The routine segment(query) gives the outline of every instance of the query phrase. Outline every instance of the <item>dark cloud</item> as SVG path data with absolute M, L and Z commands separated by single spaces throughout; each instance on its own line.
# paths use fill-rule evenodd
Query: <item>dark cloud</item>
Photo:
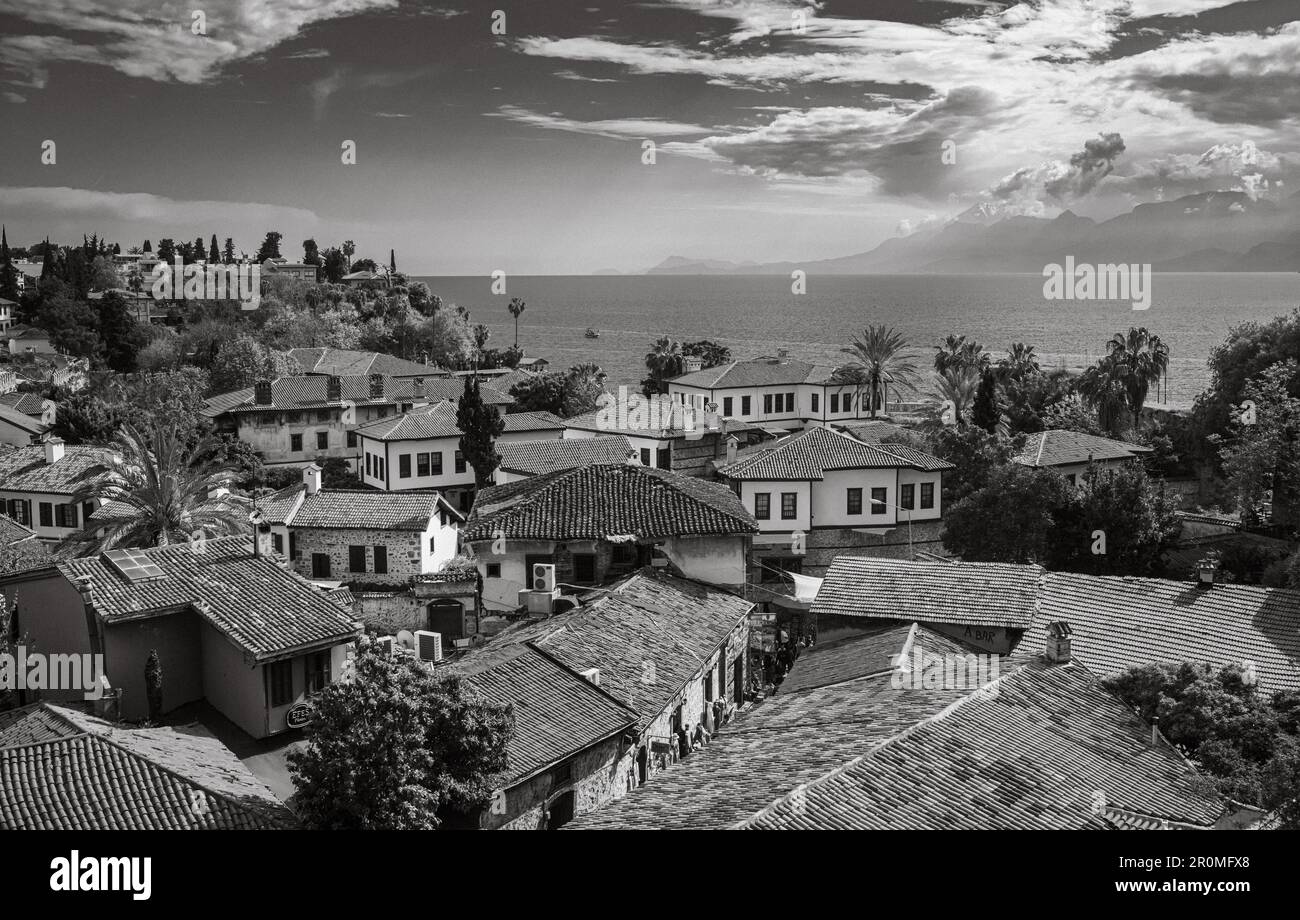
M 1070 160 L 1070 170 L 1062 176 L 1048 180 L 1044 187 L 1047 194 L 1058 201 L 1069 202 L 1086 196 L 1094 190 L 1099 182 L 1113 171 L 1115 159 L 1126 150 L 1124 142 L 1119 133 L 1107 133 L 1085 142 L 1084 150 L 1073 155 Z

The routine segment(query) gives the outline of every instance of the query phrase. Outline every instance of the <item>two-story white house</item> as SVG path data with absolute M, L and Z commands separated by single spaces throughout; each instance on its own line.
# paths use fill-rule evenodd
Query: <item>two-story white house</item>
M 910 544 L 917 525 L 937 523 L 942 516 L 942 473 L 954 465 L 913 448 L 897 444 L 870 444 L 826 427 L 813 427 L 793 435 L 743 451 L 717 471 L 760 525 L 754 552 L 761 565 L 777 566 L 786 571 L 824 568 L 837 551 L 854 545 L 853 533 L 878 537 L 895 531 Z M 759 555 L 763 547 L 769 548 L 771 559 L 764 563 Z M 933 528 L 925 528 L 923 543 L 931 540 Z
M 461 510 L 468 511 L 473 499 L 476 474 L 458 447 L 462 432 L 457 425 L 457 405 L 449 400 L 411 410 L 399 416 L 377 421 L 358 429 L 360 477 L 366 485 L 389 491 L 438 489 Z M 563 438 L 566 428 L 564 420 L 548 412 L 522 412 L 503 415 L 505 429 L 498 442 Z
M 797 430 L 807 427 L 872 417 L 869 398 L 854 385 L 837 381 L 835 367 L 797 360 L 780 355 L 735 362 L 700 370 L 698 358 L 688 359 L 688 372 L 668 382 L 669 398 L 702 411 L 710 403 L 716 404 L 719 416 L 774 429 Z M 884 410 L 877 410 L 877 416 L 884 416 Z
M 16 302 L 2 298 L 0 298 L 0 333 L 5 333 L 15 321 L 15 316 L 18 304 Z
M 73 497 L 87 481 L 87 474 L 106 460 L 108 452 L 104 448 L 67 445 L 58 437 L 47 437 L 41 445 L 0 449 L 0 510 L 16 522 L 34 530 L 39 538 L 50 543 L 58 542 L 82 529 L 88 516 L 99 506 L 96 501 L 74 504 Z

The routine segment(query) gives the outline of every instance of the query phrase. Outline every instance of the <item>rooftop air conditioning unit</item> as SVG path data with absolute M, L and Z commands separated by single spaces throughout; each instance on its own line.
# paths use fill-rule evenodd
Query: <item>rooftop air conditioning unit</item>
M 392 655 L 396 646 L 396 640 L 394 636 L 383 636 L 376 639 L 376 648 L 381 654 Z
M 421 630 L 415 633 L 416 650 L 420 660 L 432 662 L 439 662 L 443 659 L 442 635 L 436 632 Z
M 554 591 L 556 586 L 555 568 L 554 564 L 547 564 L 537 563 L 532 566 L 532 590 L 546 592 Z
M 452 643 L 455 649 L 460 650 L 466 650 L 470 648 L 474 645 L 474 639 L 469 637 L 465 638 L 457 638 L 452 640 Z

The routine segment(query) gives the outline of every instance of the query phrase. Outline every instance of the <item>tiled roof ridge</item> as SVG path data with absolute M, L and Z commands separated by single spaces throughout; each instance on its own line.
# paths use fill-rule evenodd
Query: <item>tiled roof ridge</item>
M 616 697 L 603 687 L 588 680 L 578 671 L 540 645 L 538 641 L 529 640 L 522 644 L 544 658 L 590 688 L 614 703 L 632 717 L 632 725 L 640 717 L 639 713 L 624 701 Z
M 1040 434 L 1038 450 L 1035 457 L 1034 465 L 1036 466 L 1040 463 L 1043 450 L 1047 442 L 1047 432 L 1046 430 Z
M 850 771 L 860 763 L 873 757 L 879 752 L 911 736 L 924 727 L 943 720 L 973 700 L 982 700 L 995 697 L 997 685 L 1027 670 L 1027 665 L 1021 664 L 997 678 L 960 697 L 930 716 L 914 723 L 882 740 L 871 745 L 870 749 L 823 775 L 798 785 L 764 808 L 730 827 L 733 831 L 747 829 L 763 818 L 773 813 L 797 793 L 804 792 L 810 787 L 823 785 Z

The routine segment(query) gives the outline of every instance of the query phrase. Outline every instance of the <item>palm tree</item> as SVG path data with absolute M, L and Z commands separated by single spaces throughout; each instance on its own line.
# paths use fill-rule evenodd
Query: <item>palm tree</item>
M 1159 338 L 1143 327 L 1129 329 L 1127 334 L 1117 333 L 1107 344 L 1108 354 L 1082 374 L 1079 380 L 1079 391 L 1097 410 L 1102 426 L 1117 433 L 1124 409 L 1131 412 L 1135 428 L 1151 384 L 1157 382 L 1168 369 L 1169 349 Z
M 508 305 L 508 309 L 515 321 L 515 347 L 518 348 L 518 327 L 519 317 L 526 308 L 526 302 L 517 297 L 513 297 Z
M 248 498 L 227 493 L 217 501 L 209 497 L 215 490 L 229 486 L 239 472 L 223 452 L 220 440 L 208 433 L 189 445 L 176 424 L 123 425 L 104 462 L 88 469 L 71 501 L 76 505 L 97 500 L 102 506 L 111 503 L 111 513 L 102 521 L 86 521 L 83 530 L 66 538 L 68 547 L 87 554 L 117 547 L 146 548 L 190 541 L 197 532 L 207 538 L 248 532 Z
M 645 358 L 645 364 L 650 373 L 650 378 L 644 382 L 643 389 L 647 389 L 646 395 L 665 392 L 663 381 L 685 374 L 685 357 L 678 342 L 664 335 L 654 343 Z
M 1022 343 L 1013 343 L 1009 348 L 1007 355 L 997 363 L 1000 376 L 1004 379 L 1018 380 L 1041 371 L 1033 346 Z
M 346 273 L 351 273 L 352 269 L 352 264 L 351 257 L 356 251 L 355 243 L 351 240 L 347 240 L 342 245 L 341 250 L 345 257 L 347 264 L 347 269 Z
M 1077 388 L 1079 393 L 1088 404 L 1096 410 L 1099 424 L 1109 433 L 1115 435 L 1120 434 L 1121 423 L 1127 402 L 1127 394 L 1122 381 L 1118 379 L 1116 369 L 1108 356 L 1087 369 L 1079 376 Z
M 960 336 L 948 335 L 943 345 L 937 346 L 934 361 L 934 368 L 936 372 L 942 373 L 950 367 L 969 367 L 979 371 L 986 369 L 991 363 L 991 356 L 984 351 L 984 347 L 975 341 L 968 342 L 964 335 Z
M 939 397 L 946 402 L 952 402 L 956 424 L 960 427 L 964 426 L 968 408 L 972 406 L 981 382 L 981 373 L 975 369 L 970 367 L 950 366 L 943 371 L 935 375 L 936 391 Z
M 882 325 L 868 326 L 861 336 L 855 336 L 848 347 L 840 349 L 852 359 L 836 370 L 833 379 L 837 382 L 853 383 L 860 391 L 865 390 L 870 400 L 871 416 L 875 416 L 878 409 L 887 408 L 890 385 L 899 390 L 916 392 L 918 372 L 910 353 L 906 351 L 907 342 L 896 330 Z

